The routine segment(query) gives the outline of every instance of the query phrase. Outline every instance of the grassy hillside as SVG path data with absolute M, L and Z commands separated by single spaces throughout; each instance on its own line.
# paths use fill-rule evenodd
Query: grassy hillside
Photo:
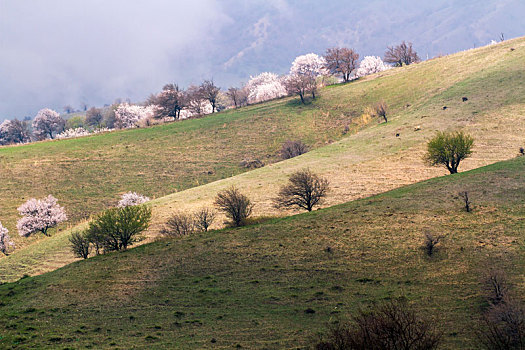
M 77 262 L 52 272 L 0 286 L 0 323 L 5 325 L 0 342 L 2 348 L 54 347 L 60 348 L 301 348 L 330 322 L 347 319 L 352 312 L 373 302 L 404 296 L 421 312 L 433 316 L 445 336 L 444 348 L 477 348 L 474 330 L 485 303 L 481 293 L 480 279 L 489 266 L 505 269 L 518 296 L 525 296 L 524 224 L 525 176 L 525 156 L 456 175 L 437 178 L 372 197 L 309 213 L 270 221 L 256 226 L 218 231 L 144 245 L 122 253 L 114 253 Z M 423 231 L 444 236 L 440 250 L 433 258 L 427 258 L 420 249 Z M 472 213 L 463 212 L 456 193 L 468 190 L 475 208 Z M 316 313 L 304 313 L 309 307 Z
M 333 190 L 326 205 L 331 205 L 382 192 L 421 180 L 444 174 L 444 169 L 426 167 L 422 160 L 425 142 L 438 130 L 463 128 L 476 138 L 475 154 L 463 164 L 460 170 L 470 169 L 513 157 L 524 143 L 525 123 L 525 73 L 522 68 L 525 64 L 525 39 L 518 39 L 391 71 L 350 84 L 323 89 L 321 99 L 304 108 L 293 99 L 286 99 L 219 114 L 210 117 L 147 129 L 133 130 L 87 138 L 0 149 L 0 154 L 14 153 L 11 166 L 14 170 L 29 164 L 20 157 L 25 155 L 35 163 L 32 147 L 43 160 L 47 158 L 45 150 L 55 158 L 65 154 L 74 155 L 62 172 L 60 185 L 32 180 L 27 173 L 19 174 L 22 185 L 12 179 L 0 194 L 9 205 L 13 223 L 16 197 L 9 183 L 23 193 L 23 184 L 42 190 L 41 194 L 52 192 L 51 187 L 64 194 L 56 196 L 70 209 L 97 210 L 108 204 L 114 204 L 120 192 L 131 189 L 151 195 L 151 190 L 168 193 L 223 177 L 224 179 L 154 200 L 154 224 L 149 233 L 154 236 L 160 224 L 175 209 L 190 210 L 211 203 L 217 191 L 235 183 L 256 202 L 256 215 L 280 215 L 271 206 L 271 199 L 278 187 L 292 171 L 306 166 L 330 178 Z M 25 274 L 35 274 L 51 270 L 75 260 L 68 250 L 66 231 L 51 238 L 40 239 L 0 261 L 0 280 L 14 280 Z M 335 139 L 341 136 L 343 121 L 351 123 L 351 129 L 360 131 L 299 157 L 235 176 L 227 177 L 243 170 L 237 164 L 246 151 L 253 158 L 259 152 L 270 155 L 269 161 L 276 160 L 275 153 L 285 138 L 302 138 L 311 144 L 322 145 L 322 138 Z M 371 123 L 363 129 L 359 111 L 379 99 L 385 99 L 392 109 L 388 124 Z M 96 148 L 98 153 L 82 160 L 86 153 L 86 145 Z M 46 164 L 51 170 L 61 169 L 64 162 Z M 186 142 L 175 145 L 167 141 L 174 139 Z M 214 169 L 211 175 L 201 169 Z M 177 178 L 171 177 L 170 172 L 180 174 Z M 468 97 L 468 102 L 462 102 L 462 96 Z M 266 143 L 260 139 L 274 140 Z

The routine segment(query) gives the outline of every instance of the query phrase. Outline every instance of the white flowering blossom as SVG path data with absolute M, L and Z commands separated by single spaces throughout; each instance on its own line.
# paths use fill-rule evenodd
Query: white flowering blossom
M 296 57 L 292 64 L 290 71 L 290 75 L 308 75 L 316 77 L 319 76 L 327 75 L 329 71 L 325 68 L 326 66 L 326 62 L 325 58 L 313 53 L 303 55 Z
M 67 218 L 64 208 L 57 204 L 57 199 L 50 195 L 43 199 L 38 199 L 32 198 L 18 208 L 19 213 L 23 216 L 17 223 L 17 226 L 20 236 L 28 236 L 39 231 L 46 235 L 49 228 L 55 227 L 58 224 L 68 219 Z
M 148 119 L 153 118 L 156 107 L 155 105 L 152 105 L 145 107 L 137 105 L 132 105 L 125 103 L 119 105 L 115 111 L 115 115 L 117 124 L 120 128 L 132 128 L 137 127 L 140 121 Z
M 150 199 L 149 197 L 143 196 L 134 192 L 128 192 L 124 194 L 123 194 L 118 204 L 118 207 L 123 207 L 139 205 L 149 201 Z
M 250 103 L 254 103 L 261 102 L 276 98 L 282 97 L 287 95 L 286 89 L 282 81 L 277 74 L 272 73 L 268 72 L 264 72 L 250 79 L 246 86 L 249 92 L 248 99 Z
M 65 120 L 55 111 L 50 109 L 45 108 L 40 110 L 37 114 L 32 124 L 34 131 L 35 136 L 40 139 L 50 138 L 53 139 L 55 134 L 62 132 L 64 128 L 65 124 Z
M 105 128 L 98 128 L 93 131 L 93 134 L 97 134 L 102 133 L 115 131 L 115 129 L 111 128 L 103 127 Z
M 63 139 L 80 137 L 90 135 L 89 131 L 88 131 L 82 127 L 68 129 L 57 135 L 56 136 L 57 139 Z
M 10 247 L 14 247 L 15 244 L 11 240 L 8 233 L 9 233 L 8 229 L 3 226 L 1 222 L 0 223 L 0 250 L 3 254 L 7 254 L 8 248 Z
M 366 56 L 361 62 L 359 67 L 356 72 L 356 77 L 361 77 L 375 73 L 383 71 L 389 69 L 384 63 L 380 57 L 376 56 Z

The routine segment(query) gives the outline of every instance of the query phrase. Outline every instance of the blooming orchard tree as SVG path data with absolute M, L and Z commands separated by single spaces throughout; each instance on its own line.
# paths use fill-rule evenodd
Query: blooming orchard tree
M 313 53 L 303 55 L 296 57 L 292 64 L 290 71 L 290 75 L 308 75 L 316 77 L 329 74 L 326 68 L 326 61 L 324 58 Z
M 268 72 L 264 72 L 250 79 L 246 86 L 248 92 L 248 100 L 250 103 L 254 103 L 266 101 L 272 99 L 278 98 L 287 95 L 286 89 L 281 78 L 276 74 Z
M 375 73 L 383 71 L 389 69 L 384 63 L 380 57 L 376 56 L 366 56 L 361 62 L 359 67 L 356 72 L 356 77 L 361 77 Z
M 302 103 L 305 104 L 305 94 L 312 94 L 312 98 L 315 98 L 315 94 L 317 89 L 317 83 L 315 77 L 311 75 L 292 74 L 287 76 L 285 82 L 285 86 L 289 94 L 297 94 L 300 98 Z
M 1 251 L 4 255 L 8 255 L 7 254 L 9 247 L 14 247 L 15 244 L 11 240 L 8 233 L 9 233 L 8 229 L 3 226 L 1 222 L 0 223 L 0 253 Z
M 130 191 L 122 195 L 121 199 L 118 204 L 118 207 L 123 207 L 139 205 L 149 201 L 150 199 L 151 198 Z
M 80 137 L 90 135 L 90 132 L 86 130 L 82 127 L 77 127 L 79 128 L 68 129 L 59 134 L 56 135 L 56 139 L 63 139 Z
M 350 81 L 351 74 L 357 67 L 358 60 L 360 55 L 351 48 L 341 48 L 337 47 L 333 48 L 327 49 L 324 59 L 326 60 L 326 67 L 329 72 L 334 75 L 338 75 L 342 77 L 344 82 Z
M 55 135 L 63 131 L 65 126 L 65 121 L 55 110 L 47 109 L 41 109 L 37 114 L 32 124 L 34 131 L 34 135 L 39 139 L 44 139 L 49 138 L 53 139 Z
M 155 113 L 156 105 L 152 105 L 145 107 L 137 105 L 131 105 L 127 103 L 124 103 L 119 105 L 115 111 L 116 125 L 120 128 L 132 128 L 137 127 L 140 121 L 148 119 L 153 118 Z
M 67 218 L 64 208 L 57 204 L 57 199 L 50 195 L 43 199 L 38 199 L 32 198 L 18 208 L 19 213 L 23 216 L 17 223 L 17 227 L 20 235 L 27 237 L 34 233 L 41 232 L 48 237 L 48 229 L 54 227 L 67 219 Z

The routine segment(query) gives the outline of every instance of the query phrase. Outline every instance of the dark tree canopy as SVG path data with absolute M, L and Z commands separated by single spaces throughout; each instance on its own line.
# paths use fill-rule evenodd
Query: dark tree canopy
M 301 208 L 310 211 L 317 205 L 320 204 L 321 200 L 326 196 L 329 189 L 329 184 L 328 180 L 313 173 L 308 169 L 303 169 L 292 174 L 289 179 L 288 183 L 281 188 L 277 196 L 274 200 L 274 206 L 277 208 Z
M 348 48 L 329 48 L 326 52 L 324 57 L 327 63 L 326 67 L 330 72 L 331 74 L 338 75 L 342 75 L 344 82 L 348 82 L 350 80 L 351 74 L 357 67 L 359 58 L 359 54 L 352 49 Z
M 101 125 L 103 118 L 102 110 L 98 108 L 92 107 L 86 112 L 86 116 L 85 121 L 87 125 L 94 127 L 98 127 Z
M 180 89 L 177 84 L 166 84 L 163 89 L 158 95 L 154 95 L 149 98 L 148 104 L 153 104 L 158 107 L 155 112 L 155 118 L 160 119 L 168 117 L 171 117 L 175 119 L 180 119 L 180 112 L 184 107 L 184 91 Z
M 438 132 L 436 136 L 429 141 L 427 145 L 427 154 L 425 155 L 425 159 L 428 164 L 432 166 L 437 166 L 442 165 L 446 167 L 452 175 L 453 174 L 457 173 L 460 162 L 472 154 L 472 148 L 474 141 L 472 137 L 462 132 Z
M 413 44 L 411 42 L 407 43 L 404 40 L 402 43 L 396 46 L 388 46 L 385 54 L 384 61 L 394 65 L 400 67 L 404 65 L 408 65 L 419 62 L 420 59 L 417 53 L 413 48 Z
M 241 193 L 236 187 L 233 186 L 228 189 L 222 191 L 218 193 L 215 200 L 215 204 L 220 210 L 224 212 L 234 226 L 238 227 L 244 225 L 246 219 L 252 214 L 253 205 L 247 196 Z
M 91 251 L 91 244 L 88 238 L 86 233 L 82 232 L 74 232 L 69 239 L 71 249 L 74 255 L 79 258 L 87 259 Z
M 22 121 L 15 119 L 10 121 L 4 122 L 3 126 L 0 130 L 0 145 L 3 145 L 29 142 L 31 138 L 28 122 L 26 121 Z

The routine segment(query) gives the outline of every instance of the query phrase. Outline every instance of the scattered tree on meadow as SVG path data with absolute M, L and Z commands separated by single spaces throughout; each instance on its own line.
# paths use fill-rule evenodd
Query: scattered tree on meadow
M 41 232 L 48 237 L 48 230 L 56 226 L 67 219 L 67 218 L 64 208 L 57 204 L 57 199 L 50 195 L 43 199 L 38 199 L 32 198 L 18 208 L 18 210 L 22 218 L 18 220 L 17 227 L 20 235 L 26 237 L 37 232 Z
M 331 48 L 326 51 L 324 58 L 326 62 L 326 67 L 332 75 L 338 75 L 342 76 L 344 82 L 348 82 L 350 80 L 351 74 L 357 67 L 358 60 L 360 55 L 352 49 L 348 48 Z
M 195 224 L 193 219 L 191 215 L 180 212 L 172 214 L 166 222 L 161 232 L 164 236 L 171 237 L 177 237 L 187 235 L 194 233 L 195 229 Z
M 326 62 L 324 58 L 313 53 L 297 56 L 292 63 L 290 70 L 290 75 L 306 75 L 316 77 L 326 75 L 328 72 L 326 68 Z
M 112 251 L 126 250 L 127 247 L 141 240 L 140 233 L 148 228 L 151 218 L 151 208 L 145 205 L 137 205 L 118 208 L 111 208 L 103 212 L 90 222 L 88 230 L 88 235 L 96 238 L 100 240 L 105 252 Z
M 406 43 L 404 40 L 402 43 L 396 46 L 388 46 L 385 54 L 384 61 L 398 67 L 405 65 L 409 65 L 420 61 L 420 59 L 416 52 L 413 48 L 412 43 Z
M 194 215 L 194 219 L 195 227 L 199 230 L 205 232 L 207 232 L 209 228 L 213 223 L 214 222 L 216 217 L 216 213 L 213 209 L 205 207 L 197 211 Z
M 329 184 L 328 180 L 313 173 L 308 169 L 304 169 L 296 172 L 291 175 L 287 184 L 281 187 L 277 196 L 274 200 L 274 206 L 279 209 L 282 208 L 301 208 L 310 211 L 317 205 L 321 203 L 322 199 L 326 196 L 329 189 Z
M 15 245 L 10 238 L 8 229 L 3 226 L 1 222 L 0 223 L 0 252 L 7 256 L 9 248 L 12 247 L 14 248 Z
M 307 152 L 308 152 L 308 146 L 301 141 L 299 140 L 295 140 L 297 141 L 287 141 L 283 144 L 280 152 L 281 154 L 282 159 L 289 159 L 298 156 Z
M 222 191 L 217 194 L 215 201 L 215 205 L 231 220 L 231 224 L 236 227 L 243 226 L 246 219 L 252 214 L 253 205 L 247 196 L 241 193 L 236 187 L 233 186 L 228 189 Z
M 435 253 L 437 249 L 437 245 L 440 243 L 441 237 L 437 237 L 433 235 L 430 233 L 425 233 L 424 238 L 423 249 L 426 254 L 430 257 Z
M 121 196 L 121 200 L 118 203 L 118 207 L 122 207 L 140 205 L 145 203 L 149 201 L 150 199 L 149 197 L 141 195 L 135 192 L 129 192 L 125 193 Z
M 361 77 L 372 74 L 380 72 L 388 69 L 388 68 L 381 59 L 380 57 L 376 56 L 366 56 L 361 62 L 356 72 L 356 77 Z
M 281 97 L 286 96 L 287 92 L 282 80 L 277 74 L 265 72 L 253 77 L 251 77 L 246 86 L 248 93 L 248 101 L 251 103 L 256 103 L 265 101 Z
M 37 114 L 32 124 L 35 136 L 39 139 L 44 139 L 48 137 L 53 139 L 55 135 L 63 131 L 65 126 L 65 121 L 55 110 L 47 109 L 41 109 Z
M 91 251 L 91 244 L 85 232 L 73 232 L 69 239 L 71 249 L 75 257 L 86 259 L 88 258 Z
M 388 108 L 387 104 L 383 101 L 379 101 L 373 108 L 374 114 L 378 117 L 383 118 L 386 124 L 388 121 L 387 116 Z
M 441 342 L 442 334 L 435 327 L 435 323 L 421 317 L 404 301 L 394 301 L 374 307 L 371 311 L 360 311 L 350 322 L 336 325 L 315 345 L 315 349 L 322 350 L 354 349 L 359 350 L 363 349 L 384 350 L 430 350 L 437 349 Z
M 125 103 L 118 106 L 115 111 L 115 125 L 119 128 L 130 128 L 137 127 L 141 121 L 149 119 L 154 116 L 155 106 L 149 106 L 145 107 L 137 105 L 132 105 Z
M 168 118 L 180 119 L 180 111 L 185 107 L 184 100 L 184 96 L 185 92 L 179 88 L 178 84 L 166 84 L 163 89 L 160 93 L 151 97 L 148 102 L 149 105 L 156 105 L 155 114 L 155 118 L 159 119 Z
M 214 84 L 213 80 L 205 80 L 200 86 L 201 93 L 204 99 L 208 101 L 211 105 L 212 109 L 212 113 L 214 113 L 216 109 L 217 104 L 217 100 L 220 92 L 220 88 L 214 85 Z
M 248 92 L 246 88 L 245 87 L 241 88 L 234 87 L 230 87 L 226 93 L 226 94 L 230 99 L 234 105 L 235 109 L 236 108 L 246 105 L 248 102 Z
M 472 137 L 462 132 L 438 132 L 436 136 L 429 141 L 427 145 L 427 154 L 425 155 L 425 159 L 428 164 L 432 166 L 438 166 L 442 165 L 446 167 L 452 175 L 453 174 L 457 173 L 460 162 L 472 154 L 472 148 L 474 141 Z
M 286 77 L 284 81 L 284 85 L 288 93 L 292 95 L 298 95 L 300 98 L 302 103 L 305 104 L 305 98 L 306 94 L 311 94 L 314 99 L 317 89 L 317 83 L 315 77 L 310 75 L 305 75 L 293 74 Z
M 102 122 L 103 118 L 102 110 L 98 108 L 92 107 L 86 112 L 85 123 L 89 126 L 97 128 L 100 127 Z
M 0 124 L 0 145 L 4 145 L 18 143 L 25 143 L 30 141 L 30 134 L 28 124 L 26 121 L 21 121 L 17 119 L 12 120 L 6 120 Z
M 525 309 L 519 300 L 508 300 L 506 302 L 491 306 L 487 311 L 483 317 L 484 324 L 478 334 L 478 338 L 482 346 L 488 350 L 521 350 L 525 349 Z
M 185 104 L 191 115 L 202 115 L 212 113 L 212 108 L 210 104 L 206 99 L 204 95 L 203 90 L 198 86 L 192 85 L 186 90 L 185 97 Z
M 459 197 L 462 199 L 464 206 L 464 208 L 466 212 L 470 212 L 471 210 L 471 204 L 472 204 L 469 198 L 468 192 L 466 191 L 462 191 L 458 193 Z

